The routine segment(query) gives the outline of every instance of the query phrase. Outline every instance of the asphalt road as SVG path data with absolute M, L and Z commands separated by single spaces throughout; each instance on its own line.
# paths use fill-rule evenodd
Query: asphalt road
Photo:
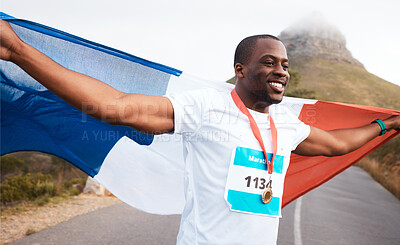
M 278 244 L 283 245 L 306 245 L 310 244 L 314 245 L 379 245 L 400 245 L 400 201 L 389 192 L 376 182 L 364 171 L 357 167 L 351 167 L 330 181 L 293 202 L 283 209 L 283 217 L 280 224 L 278 240 Z
M 367 245 L 371 244 L 390 245 L 400 244 L 400 201 L 378 184 L 362 170 L 356 167 L 352 167 L 322 186 L 312 191 L 284 208 L 279 231 L 278 245 L 285 245 L 325 245 L 336 244 Z M 117 204 L 72 219 L 68 221 L 16 241 L 12 245 L 33 244 L 37 245 L 52 244 L 83 244 L 87 245 L 96 244 L 138 244 L 142 245 L 153 244 L 175 244 L 179 225 L 180 215 L 162 216 L 152 215 L 141 212 L 123 204 Z

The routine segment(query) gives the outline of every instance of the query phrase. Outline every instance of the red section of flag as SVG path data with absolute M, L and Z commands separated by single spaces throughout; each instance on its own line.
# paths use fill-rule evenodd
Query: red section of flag
M 325 157 L 321 156 L 315 157 L 306 157 L 292 154 L 289 168 L 286 177 L 283 198 L 283 207 L 302 195 L 324 183 L 354 164 L 386 142 L 400 133 L 400 132 L 393 130 L 384 135 L 376 138 L 354 152 L 342 156 L 334 157 Z M 340 103 L 318 101 L 316 104 L 305 104 L 300 112 L 299 119 L 311 126 L 326 130 L 342 128 L 349 128 L 361 126 L 368 124 L 377 119 L 385 119 L 393 115 L 400 115 L 400 111 L 365 106 Z

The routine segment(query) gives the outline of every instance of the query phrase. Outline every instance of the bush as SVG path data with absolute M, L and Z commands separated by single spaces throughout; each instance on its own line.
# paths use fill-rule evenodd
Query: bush
M 11 155 L 5 155 L 0 158 L 0 164 L 1 174 L 4 175 L 9 173 L 16 172 L 20 171 L 26 174 L 28 171 L 28 167 L 25 162 Z
M 312 99 L 316 99 L 315 95 L 315 91 L 304 88 L 299 88 L 300 80 L 301 82 L 301 77 L 298 71 L 290 70 L 289 71 L 290 77 L 291 77 L 289 85 L 287 91 L 285 92 L 285 96 L 295 97 L 300 98 Z
M 34 188 L 34 197 L 38 197 L 46 195 L 53 196 L 56 194 L 56 190 L 54 184 L 51 182 L 47 182 L 43 183 L 37 183 L 35 187 Z
M 33 176 L 29 173 L 23 176 L 9 177 L 8 176 L 5 180 L 0 186 L 1 191 L 0 202 L 4 204 L 4 203 L 8 203 L 25 200 L 34 200 L 39 197 L 47 195 L 48 196 L 55 196 L 55 187 L 52 181 L 52 175 L 46 175 L 40 174 Z
M 71 194 L 69 195 L 74 195 L 75 196 L 80 194 L 81 192 L 79 189 L 72 187 L 67 191 Z
M 32 234 L 36 233 L 36 230 L 32 229 L 33 228 L 28 228 L 25 233 L 26 236 L 32 235 Z
M 82 186 L 86 186 L 85 185 L 87 179 L 86 175 L 85 177 L 79 178 L 74 178 L 70 180 L 64 182 L 63 185 L 64 188 L 67 189 L 71 188 L 73 185 L 78 184 Z
M 48 196 L 43 196 L 45 197 L 41 197 L 36 200 L 35 199 L 35 203 L 39 206 L 42 206 L 50 202 L 50 200 Z

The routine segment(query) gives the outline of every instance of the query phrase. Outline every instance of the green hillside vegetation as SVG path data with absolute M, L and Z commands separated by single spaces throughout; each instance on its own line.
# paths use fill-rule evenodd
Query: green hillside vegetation
M 65 197 L 79 194 L 83 189 L 87 175 L 66 161 L 57 157 L 37 152 L 20 152 L 5 155 L 0 158 L 1 177 L 0 190 L 0 203 L 2 208 L 28 201 L 34 201 L 37 205 L 42 205 L 48 202 L 55 196 L 60 196 Z
M 351 103 L 354 104 L 366 105 L 389 109 L 400 110 L 400 87 L 384 80 L 368 72 L 364 68 L 357 66 L 345 63 L 326 60 L 319 58 L 306 57 L 304 58 L 295 58 L 291 59 L 291 69 L 298 72 L 301 78 L 299 83 L 296 89 L 310 89 L 315 91 L 315 97 L 320 100 Z M 289 86 L 288 92 L 291 91 Z

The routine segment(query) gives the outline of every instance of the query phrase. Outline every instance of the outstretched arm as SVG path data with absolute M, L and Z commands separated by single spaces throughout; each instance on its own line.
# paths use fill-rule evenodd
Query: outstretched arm
M 171 102 L 165 97 L 123 93 L 100 81 L 85 75 L 66 69 L 39 51 L 23 42 L 15 33 L 7 22 L 0 20 L 0 58 L 14 63 L 20 67 L 35 79 L 65 101 L 80 110 L 100 120 L 119 125 L 130 126 L 140 131 L 153 134 L 158 134 L 174 130 L 173 109 Z
M 294 153 L 307 156 L 316 156 L 320 155 L 327 156 L 337 156 L 349 153 L 359 148 L 379 135 L 381 131 L 381 128 L 376 122 L 362 127 L 345 129 L 338 129 L 329 131 L 325 131 L 317 128 L 311 127 L 311 131 L 309 136 L 303 142 L 299 144 Z M 393 116 L 383 121 L 385 124 L 388 131 L 393 129 L 400 130 L 400 116 Z

